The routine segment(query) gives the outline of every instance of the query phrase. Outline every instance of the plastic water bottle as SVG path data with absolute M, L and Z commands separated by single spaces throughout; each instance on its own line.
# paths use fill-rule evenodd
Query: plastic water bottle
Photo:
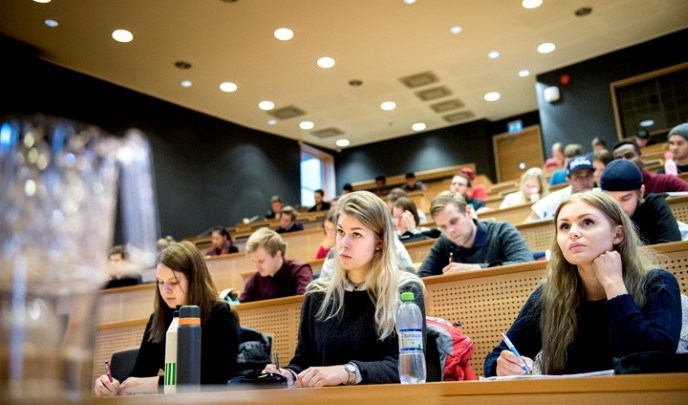
M 399 345 L 399 373 L 401 384 L 425 383 L 426 379 L 426 367 L 423 346 L 423 336 L 422 331 L 425 320 L 419 308 L 414 301 L 414 292 L 402 292 L 401 297 L 402 304 L 399 307 L 396 314 L 396 323 Z
M 179 313 L 179 324 L 177 332 L 177 392 L 196 392 L 200 391 L 200 372 L 201 350 L 201 339 L 200 308 L 195 305 L 185 305 L 180 308 Z
M 537 187 L 532 187 L 531 190 L 530 198 L 530 202 L 537 202 L 540 198 L 539 191 Z
M 677 166 L 674 160 L 673 159 L 673 154 L 670 152 L 666 152 L 664 155 L 665 163 L 664 165 L 665 173 L 669 175 L 673 175 L 677 176 L 678 174 Z
M 173 319 L 166 333 L 165 360 L 164 389 L 164 394 L 172 394 L 176 393 L 177 360 L 177 341 L 179 318 L 179 310 L 174 310 Z

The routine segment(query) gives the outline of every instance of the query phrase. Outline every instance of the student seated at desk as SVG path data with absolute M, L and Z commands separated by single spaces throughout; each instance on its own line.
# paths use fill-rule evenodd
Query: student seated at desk
M 499 208 L 502 209 L 514 206 L 526 204 L 538 201 L 543 196 L 547 195 L 549 192 L 548 184 L 541 168 L 529 168 L 521 177 L 519 191 L 510 193 L 505 196 Z
M 224 227 L 219 226 L 212 229 L 211 236 L 211 248 L 206 252 L 206 256 L 216 256 L 238 252 L 238 248 L 234 246 L 230 235 Z
M 160 374 L 164 367 L 166 332 L 172 320 L 173 312 L 177 305 L 198 305 L 201 311 L 201 384 L 226 384 L 236 370 L 240 330 L 238 313 L 226 302 L 220 300 L 202 255 L 191 242 L 181 242 L 172 244 L 161 253 L 156 272 L 158 287 L 155 294 L 154 311 L 147 324 L 135 364 L 128 378 L 121 382 L 114 379 L 110 381 L 108 375 L 102 375 L 95 381 L 94 392 L 97 396 L 126 395 L 161 392 L 163 378 Z
M 619 159 L 609 162 L 601 176 L 601 187 L 605 192 L 614 197 L 624 211 L 635 225 L 642 242 L 649 245 L 682 240 L 678 224 L 663 194 L 645 194 L 642 174 L 638 167 L 630 161 L 625 159 Z
M 420 277 L 452 273 L 470 270 L 475 270 L 487 267 L 532 261 L 533 256 L 519 232 L 512 224 L 505 222 L 485 222 L 474 220 L 471 215 L 472 211 L 460 194 L 452 191 L 444 191 L 436 196 L 433 200 L 430 207 L 431 215 L 442 234 L 434 244 L 418 271 Z
M 335 224 L 334 224 L 336 213 L 336 208 L 330 208 L 327 212 L 324 218 L 323 223 L 323 228 L 325 236 L 323 240 L 320 244 L 316 253 L 316 259 L 326 258 L 329 252 L 334 245 L 335 241 Z
M 240 302 L 247 302 L 298 295 L 305 293 L 307 285 L 313 280 L 312 270 L 309 264 L 300 261 L 285 259 L 286 244 L 279 234 L 267 228 L 260 228 L 251 235 L 247 241 L 246 248 L 246 253 L 254 264 L 257 271 L 248 280 L 240 297 Z
M 280 227 L 275 231 L 281 234 L 286 233 L 305 230 L 304 229 L 303 225 L 295 222 L 296 218 L 296 211 L 292 206 L 287 206 L 282 209 L 280 218 L 279 219 Z
M 410 199 L 406 197 L 402 197 L 393 202 L 392 213 L 393 219 L 396 231 L 395 232 L 399 239 L 405 243 L 430 238 L 436 239 L 440 235 L 437 230 L 419 226 L 420 219 L 417 213 L 417 208 L 414 202 Z
M 338 204 L 336 248 L 338 254 L 332 278 L 315 280 L 308 288 L 303 303 L 296 352 L 289 365 L 277 370 L 274 364 L 266 367 L 267 372 L 278 372 L 287 378 L 290 386 L 317 387 L 347 384 L 375 384 L 399 382 L 398 365 L 398 340 L 395 331 L 395 317 L 402 291 L 412 291 L 424 317 L 424 288 L 422 282 L 413 274 L 399 271 L 396 259 L 394 228 L 389 210 L 381 199 L 366 190 L 345 195 Z
M 108 253 L 108 271 L 110 279 L 103 288 L 106 289 L 137 285 L 142 283 L 142 274 L 135 268 L 136 266 L 128 261 L 127 248 L 123 245 L 114 245 Z
M 675 353 L 678 344 L 682 320 L 680 291 L 674 275 L 656 267 L 651 258 L 651 251 L 642 246 L 631 221 L 612 197 L 604 193 L 593 191 L 572 195 L 564 200 L 555 214 L 556 239 L 548 266 L 546 280 L 529 298 L 507 334 L 529 368 L 533 365 L 532 359 L 541 351 L 539 367 L 544 374 L 567 374 L 606 370 L 614 367 L 613 359 L 637 352 L 652 351 Z M 518 358 L 502 341 L 486 358 L 484 365 L 484 376 L 525 374 L 525 370 Z

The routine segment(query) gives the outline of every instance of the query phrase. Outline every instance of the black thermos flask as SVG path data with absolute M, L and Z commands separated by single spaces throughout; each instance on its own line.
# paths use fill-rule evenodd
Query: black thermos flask
M 177 391 L 200 391 L 201 353 L 201 337 L 200 308 L 195 305 L 184 305 L 179 310 L 179 324 L 177 336 L 178 341 L 177 348 Z

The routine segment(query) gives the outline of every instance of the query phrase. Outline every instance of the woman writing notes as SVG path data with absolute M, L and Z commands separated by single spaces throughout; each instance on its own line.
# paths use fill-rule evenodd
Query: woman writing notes
M 676 279 L 671 273 L 656 268 L 651 260 L 651 252 L 641 245 L 632 223 L 613 198 L 603 193 L 591 191 L 570 196 L 562 202 L 555 216 L 556 235 L 545 283 L 532 294 L 506 335 L 522 357 L 516 356 L 503 340 L 485 359 L 484 376 L 524 374 L 533 364 L 533 358 L 541 351 L 538 366 L 544 374 L 568 374 L 606 370 L 614 367 L 613 359 L 637 352 L 656 351 L 671 353 L 676 351 L 681 327 L 680 291 Z
M 220 300 L 201 254 L 195 246 L 188 242 L 172 243 L 161 253 L 156 272 L 158 287 L 155 294 L 154 311 L 147 324 L 135 364 L 130 376 L 121 383 L 105 374 L 95 380 L 94 393 L 99 396 L 124 395 L 147 393 L 157 393 L 162 381 L 158 374 L 164 367 L 166 331 L 172 320 L 173 311 L 177 305 L 196 305 L 200 307 L 202 332 L 201 345 L 201 384 L 226 384 L 236 370 L 240 328 L 237 311 L 225 302 Z
M 399 382 L 398 365 L 398 343 L 395 331 L 395 317 L 402 291 L 412 291 L 424 317 L 423 286 L 417 276 L 400 270 L 396 259 L 394 227 L 389 209 L 380 198 L 366 190 L 345 195 L 338 203 L 336 222 L 336 248 L 337 254 L 334 272 L 331 278 L 315 280 L 308 288 L 303 302 L 296 354 L 289 365 L 278 370 L 273 364 L 265 368 L 269 372 L 278 372 L 287 378 L 290 386 L 315 387 L 349 384 L 373 384 Z

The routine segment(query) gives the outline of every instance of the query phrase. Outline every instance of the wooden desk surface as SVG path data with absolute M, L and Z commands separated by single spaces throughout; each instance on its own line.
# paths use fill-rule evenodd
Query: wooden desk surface
M 557 404 L 600 404 L 604 403 L 659 404 L 685 404 L 688 399 L 688 373 L 667 374 L 607 376 L 600 377 L 486 381 L 448 382 L 407 385 L 396 384 L 390 385 L 347 386 L 307 389 L 238 390 L 168 395 L 153 395 L 94 399 L 95 403 L 111 405 L 122 404 L 225 404 L 299 404 L 355 404 L 359 405 L 402 404 L 493 404 L 500 403 L 512 405 Z

